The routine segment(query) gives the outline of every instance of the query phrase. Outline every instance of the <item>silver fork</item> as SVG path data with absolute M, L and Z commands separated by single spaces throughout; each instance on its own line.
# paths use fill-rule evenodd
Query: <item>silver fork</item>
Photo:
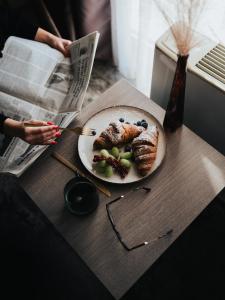
M 59 127 L 59 129 L 64 131 L 64 130 L 76 133 L 76 134 L 81 135 L 92 136 L 96 135 L 96 130 L 92 128 L 84 127 L 67 128 L 63 127 Z
M 84 127 L 67 128 L 65 127 L 59 127 L 59 129 L 63 131 L 66 130 L 64 131 L 69 131 L 79 135 L 92 136 L 96 135 L 96 130 L 92 128 Z M 24 127 L 40 127 L 40 125 L 32 124 L 34 123 L 24 122 Z

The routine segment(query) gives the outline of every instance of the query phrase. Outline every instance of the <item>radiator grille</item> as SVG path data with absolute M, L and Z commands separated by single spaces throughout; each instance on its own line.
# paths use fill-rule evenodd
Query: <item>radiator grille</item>
M 196 67 L 197 67 L 203 71 L 221 82 L 225 84 L 225 48 L 223 45 L 219 44 L 215 47 L 202 58 L 196 65 Z

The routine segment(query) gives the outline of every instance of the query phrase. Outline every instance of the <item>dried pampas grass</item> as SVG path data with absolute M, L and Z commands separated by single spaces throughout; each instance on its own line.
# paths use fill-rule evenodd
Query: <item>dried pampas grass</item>
M 154 2 L 170 27 L 170 29 L 174 38 L 179 55 L 183 56 L 187 56 L 192 48 L 196 46 L 200 42 L 195 39 L 194 31 L 196 28 L 201 16 L 206 8 L 207 0 L 154 0 Z

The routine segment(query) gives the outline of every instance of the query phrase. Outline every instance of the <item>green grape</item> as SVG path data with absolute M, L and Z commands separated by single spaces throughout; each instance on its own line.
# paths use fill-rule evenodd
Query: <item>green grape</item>
M 103 161 L 99 162 L 98 162 L 95 167 L 95 168 L 97 172 L 97 173 L 104 174 L 105 172 L 105 167 L 102 167 L 100 163 Z
M 101 156 L 106 157 L 104 158 L 108 158 L 110 154 L 109 153 L 106 149 L 102 149 L 100 152 Z
M 123 159 L 131 159 L 132 157 L 132 152 L 123 152 L 121 153 L 120 154 L 120 158 Z
M 130 168 L 131 166 L 131 162 L 129 160 L 125 159 L 121 159 L 120 162 L 120 163 L 123 167 Z
M 112 166 L 108 165 L 107 167 L 106 165 L 105 172 L 105 176 L 107 177 L 111 177 L 113 174 L 113 170 Z
M 116 158 L 118 158 L 119 154 L 119 149 L 117 147 L 113 147 L 111 150 L 111 154 Z
M 106 166 L 106 162 L 107 161 L 103 160 L 99 162 L 98 161 L 98 166 L 102 168 L 105 168 Z

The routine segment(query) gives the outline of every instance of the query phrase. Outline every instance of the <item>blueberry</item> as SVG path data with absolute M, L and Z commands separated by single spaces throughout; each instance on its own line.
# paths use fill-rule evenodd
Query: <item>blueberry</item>
M 131 145 L 126 145 L 124 149 L 125 152 L 131 152 L 132 148 Z
M 148 122 L 144 119 L 140 122 L 145 123 L 146 123 Z
M 96 135 L 96 131 L 94 130 L 92 130 L 92 135 L 95 136 Z
M 148 128 L 148 123 L 146 122 L 142 122 L 141 125 L 143 127 L 146 129 Z
M 119 119 L 120 122 L 124 122 L 124 119 L 122 118 Z
M 138 121 L 137 124 L 137 126 L 141 126 L 141 121 Z

